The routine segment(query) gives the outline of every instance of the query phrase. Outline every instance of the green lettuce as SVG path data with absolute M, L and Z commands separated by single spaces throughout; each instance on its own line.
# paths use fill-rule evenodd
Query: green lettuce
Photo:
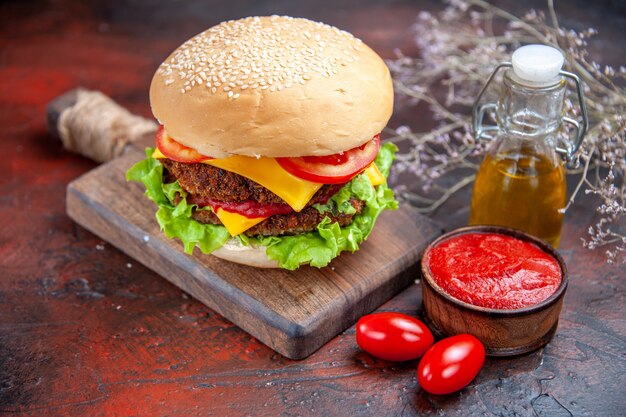
M 325 204 L 313 206 L 321 212 L 354 214 L 355 210 L 349 202 L 352 197 L 366 202 L 362 212 L 354 217 L 350 225 L 343 227 L 331 222 L 329 217 L 325 217 L 315 231 L 293 236 L 248 237 L 244 235 L 237 236 L 243 245 L 265 245 L 268 258 L 277 261 L 280 267 L 292 270 L 296 269 L 302 264 L 309 264 L 315 267 L 322 267 L 327 265 L 343 251 L 355 251 L 371 232 L 377 218 L 383 210 L 397 208 L 398 203 L 394 198 L 393 192 L 385 183 L 374 188 L 366 174 L 360 174 L 348 183 Z M 225 227 L 197 222 L 191 217 L 192 211 L 203 209 L 186 202 L 186 193 L 176 181 L 168 184 L 163 183 L 163 167 L 157 159 L 152 158 L 153 149 L 147 148 L 146 158 L 129 169 L 125 179 L 143 183 L 146 189 L 145 194 L 159 206 L 155 217 L 168 238 L 178 237 L 183 243 L 185 252 L 191 254 L 196 245 L 205 253 L 209 253 L 220 247 L 231 238 Z M 387 178 L 397 147 L 393 144 L 388 143 L 381 146 L 375 162 L 382 174 Z M 172 202 L 178 192 L 182 197 L 177 205 Z
M 137 163 L 126 172 L 126 179 L 143 183 L 146 189 L 145 194 L 158 205 L 156 217 L 161 229 L 168 238 L 178 237 L 183 243 L 185 252 L 191 254 L 196 245 L 205 253 L 209 253 L 220 247 L 230 239 L 230 233 L 222 226 L 201 223 L 194 220 L 191 216 L 193 209 L 199 209 L 196 205 L 188 204 L 185 198 L 187 194 L 180 186 L 177 181 L 169 184 L 163 184 L 163 166 L 158 160 L 152 157 L 153 149 L 148 147 L 145 159 Z M 177 206 L 173 203 L 176 193 L 180 193 L 182 198 Z

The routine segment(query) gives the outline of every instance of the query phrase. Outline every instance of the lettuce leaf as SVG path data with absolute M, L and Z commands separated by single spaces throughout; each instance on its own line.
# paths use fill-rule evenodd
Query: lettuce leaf
M 146 188 L 145 194 L 158 205 L 156 217 L 161 229 L 168 238 L 178 237 L 183 243 L 185 253 L 192 254 L 194 246 L 199 246 L 202 252 L 209 253 L 222 246 L 231 237 L 227 230 L 222 226 L 201 223 L 194 220 L 191 216 L 192 210 L 198 206 L 188 204 L 185 198 L 187 194 L 180 186 L 177 181 L 169 184 L 163 184 L 163 167 L 157 159 L 152 158 L 153 149 L 149 147 L 146 151 L 146 159 L 137 163 L 126 172 L 126 180 L 142 182 Z M 173 204 L 176 193 L 180 193 L 182 198 L 178 205 Z
M 244 235 L 237 236 L 243 245 L 265 245 L 268 258 L 277 261 L 280 267 L 292 270 L 296 269 L 302 264 L 309 264 L 315 267 L 322 267 L 327 265 L 343 251 L 356 251 L 361 243 L 369 236 L 380 213 L 387 209 L 396 209 L 398 204 L 394 197 L 393 192 L 385 183 L 376 187 L 372 186 L 367 175 L 361 174 L 347 184 L 324 205 L 314 205 L 321 212 L 342 213 L 353 214 L 355 209 L 349 203 L 350 198 L 354 197 L 366 203 L 361 213 L 355 216 L 351 224 L 344 227 L 330 221 L 329 217 L 325 217 L 315 231 L 293 236 L 248 237 Z M 156 216 L 158 223 L 168 238 L 178 237 L 183 243 L 185 252 L 191 254 L 195 246 L 199 246 L 202 252 L 209 253 L 222 246 L 231 236 L 223 226 L 198 223 L 191 216 L 192 211 L 200 208 L 185 201 L 186 193 L 177 182 L 163 185 L 163 167 L 158 160 L 152 158 L 153 149 L 147 148 L 146 158 L 130 168 L 126 175 L 127 180 L 142 182 L 146 188 L 145 194 L 159 206 Z M 393 143 L 383 144 L 375 161 L 382 174 L 387 178 L 397 148 Z M 182 198 L 178 205 L 173 204 L 176 193 L 180 193 Z

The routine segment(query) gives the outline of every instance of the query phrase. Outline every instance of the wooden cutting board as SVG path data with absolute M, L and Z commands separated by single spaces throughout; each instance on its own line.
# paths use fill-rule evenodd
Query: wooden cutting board
M 72 219 L 176 285 L 273 349 L 290 359 L 303 359 L 351 325 L 361 316 L 370 312 L 413 282 L 419 275 L 418 261 L 426 245 L 442 232 L 439 227 L 407 205 L 396 211 L 383 211 L 370 237 L 355 254 L 344 253 L 326 268 L 318 269 L 306 266 L 294 271 L 275 269 L 259 269 L 231 263 L 202 253 L 197 249 L 191 256 L 184 253 L 180 241 L 167 239 L 159 230 L 155 217 L 156 205 L 145 197 L 143 186 L 138 183 L 125 181 L 125 172 L 130 166 L 144 157 L 143 147 L 153 145 L 153 139 L 147 137 L 126 147 L 123 155 L 96 168 L 69 184 L 67 192 L 67 212 Z

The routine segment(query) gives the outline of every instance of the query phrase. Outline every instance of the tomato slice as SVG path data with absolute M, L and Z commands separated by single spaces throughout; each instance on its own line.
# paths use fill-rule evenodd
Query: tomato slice
M 250 218 L 269 217 L 274 215 L 289 214 L 294 212 L 293 208 L 285 203 L 260 203 L 254 200 L 235 201 L 227 202 L 222 201 L 195 194 L 191 194 L 187 196 L 187 202 L 202 207 L 211 206 L 214 210 L 220 208 L 225 211 L 238 214 Z M 344 184 L 331 185 L 316 193 L 314 198 L 308 204 L 326 204 L 330 198 L 340 190 Z
M 211 206 L 215 212 L 218 207 L 227 212 L 235 213 L 250 218 L 268 217 L 275 215 L 292 213 L 294 211 L 288 204 L 278 203 L 260 203 L 254 200 L 249 200 L 234 202 L 225 202 L 197 195 L 187 195 L 187 203 L 196 204 L 201 207 Z
M 175 161 L 185 163 L 196 163 L 212 159 L 214 158 L 202 155 L 192 148 L 185 146 L 177 142 L 165 132 L 164 126 L 160 125 L 156 135 L 156 144 L 158 149 L 168 158 Z
M 380 145 L 380 135 L 376 135 L 372 140 L 360 146 L 341 153 L 325 156 L 314 156 L 279 158 L 275 158 L 281 167 L 293 175 L 308 181 L 327 184 L 333 184 L 344 183 L 348 181 L 353 177 L 363 171 L 375 158 L 378 152 Z

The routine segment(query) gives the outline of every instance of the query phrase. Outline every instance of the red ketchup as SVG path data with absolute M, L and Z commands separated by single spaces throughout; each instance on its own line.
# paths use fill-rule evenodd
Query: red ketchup
M 556 291 L 562 280 L 561 270 L 557 260 L 533 244 L 510 236 L 490 233 L 468 233 L 453 237 L 442 242 L 432 249 L 427 256 L 427 262 L 435 282 L 447 293 L 455 298 L 473 305 L 496 309 L 516 309 L 533 305 L 545 300 Z
M 214 199 L 196 196 L 188 196 L 187 199 L 188 203 L 192 204 L 196 204 L 201 207 L 210 206 L 214 209 L 220 208 L 226 211 L 239 214 L 249 218 L 266 217 L 279 214 L 287 214 L 293 212 L 293 210 L 289 205 L 281 203 L 260 203 L 254 200 L 248 200 L 240 202 L 224 202 Z
M 210 198 L 197 195 L 188 195 L 186 201 L 190 204 L 195 204 L 201 207 L 210 206 L 214 209 L 220 208 L 223 210 L 250 218 L 267 217 L 275 215 L 281 215 L 291 213 L 295 211 L 286 203 L 260 203 L 254 200 L 250 200 L 230 202 L 225 202 Z M 346 184 L 333 184 L 320 194 L 316 194 L 315 203 L 324 204 Z

